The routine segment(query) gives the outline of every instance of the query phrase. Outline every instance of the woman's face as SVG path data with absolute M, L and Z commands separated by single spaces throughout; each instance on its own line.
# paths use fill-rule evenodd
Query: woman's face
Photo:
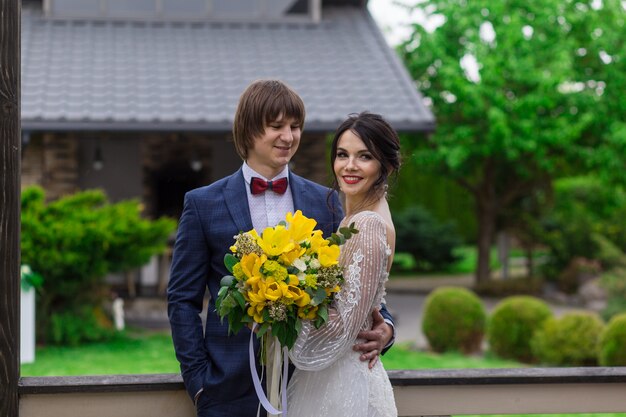
M 354 198 L 361 200 L 365 198 L 372 187 L 380 176 L 381 165 L 379 161 L 375 159 L 362 140 L 352 130 L 346 130 L 340 137 L 338 141 L 333 169 L 340 189 L 343 191 L 347 198 Z

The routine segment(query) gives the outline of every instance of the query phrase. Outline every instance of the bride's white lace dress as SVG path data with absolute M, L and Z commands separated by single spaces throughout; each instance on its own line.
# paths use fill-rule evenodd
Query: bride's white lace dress
M 288 415 L 300 417 L 312 416 L 370 417 L 397 416 L 392 387 L 380 360 L 370 371 L 367 362 L 359 361 L 359 353 L 352 350 L 359 330 L 371 328 L 373 308 L 379 306 L 384 296 L 384 285 L 388 277 L 387 267 L 391 250 L 387 242 L 385 221 L 376 213 L 368 211 L 355 214 L 352 218 L 344 219 L 343 224 L 354 222 L 359 232 L 343 245 L 339 263 L 344 267 L 345 281 L 341 290 L 337 295 L 328 323 L 317 330 L 310 323 L 306 323 L 290 353 L 290 357 L 296 368 L 288 386 Z

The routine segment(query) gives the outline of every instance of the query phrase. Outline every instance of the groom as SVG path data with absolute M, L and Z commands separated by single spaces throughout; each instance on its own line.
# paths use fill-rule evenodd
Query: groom
M 198 416 L 250 417 L 257 415 L 258 401 L 251 379 L 248 355 L 250 331 L 246 328 L 235 335 L 228 335 L 228 324 L 222 323 L 215 311 L 215 302 L 222 277 L 227 274 L 223 259 L 236 234 L 255 228 L 258 232 L 284 219 L 287 212 L 301 210 L 305 216 L 316 220 L 320 229 L 328 236 L 337 229 L 343 215 L 336 192 L 327 198 L 329 189 L 289 172 L 288 164 L 298 148 L 305 117 L 304 105 L 300 97 L 282 82 L 275 80 L 261 80 L 251 84 L 241 96 L 235 116 L 233 134 L 236 150 L 245 163 L 237 172 L 210 185 L 193 190 L 186 194 L 175 245 L 168 291 L 168 312 L 176 354 L 187 391 L 195 403 Z M 390 343 L 393 333 L 391 318 L 383 307 L 384 322 L 376 313 L 374 329 L 360 334 L 367 342 L 355 346 L 364 361 L 376 361 L 379 353 Z M 204 335 L 200 316 L 207 286 L 210 294 Z

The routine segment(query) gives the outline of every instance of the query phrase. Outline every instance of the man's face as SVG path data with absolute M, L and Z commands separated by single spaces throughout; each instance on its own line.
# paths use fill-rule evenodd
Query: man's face
M 284 118 L 281 114 L 277 119 L 269 123 L 265 128 L 264 132 L 261 136 L 254 139 L 253 146 L 248 152 L 247 162 L 249 166 L 259 173 L 270 179 L 280 172 L 288 164 L 298 148 L 300 142 L 301 132 L 301 128 L 293 118 Z

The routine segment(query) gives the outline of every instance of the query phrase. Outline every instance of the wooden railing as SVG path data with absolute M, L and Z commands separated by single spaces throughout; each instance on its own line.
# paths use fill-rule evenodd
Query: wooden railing
M 399 416 L 431 416 L 477 414 L 587 413 L 626 412 L 626 367 L 590 367 L 586 368 L 543 368 L 460 370 L 412 370 L 388 372 L 393 385 Z M 194 417 L 195 413 L 179 375 L 171 374 L 74 377 L 22 377 L 19 384 L 19 417 L 55 416 L 72 417 L 119 417 L 123 416 L 144 417 Z

